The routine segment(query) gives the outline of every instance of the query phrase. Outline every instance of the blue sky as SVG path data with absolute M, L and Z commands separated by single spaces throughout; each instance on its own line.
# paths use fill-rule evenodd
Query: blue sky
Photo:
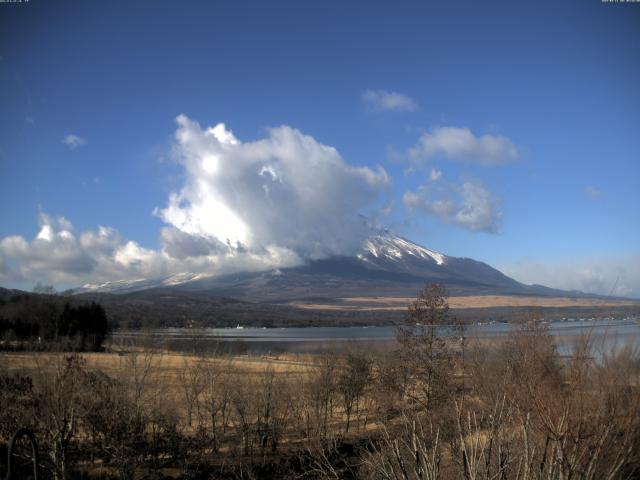
M 27 287 L 38 281 L 64 286 L 193 270 L 208 273 L 291 265 L 324 255 L 350 253 L 366 233 L 357 219 L 358 213 L 436 251 L 483 260 L 523 281 L 584 290 L 640 297 L 640 188 L 640 60 L 640 5 L 594 1 L 554 2 L 96 2 L 32 0 L 21 4 L 0 4 L 0 206 L 0 285 Z M 202 165 L 215 156 L 215 173 Z M 207 131 L 222 122 L 227 128 Z

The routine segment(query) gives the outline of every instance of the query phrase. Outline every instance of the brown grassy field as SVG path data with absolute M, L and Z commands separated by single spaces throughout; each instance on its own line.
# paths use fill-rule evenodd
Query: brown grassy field
M 142 356 L 149 356 L 150 366 L 154 373 L 167 380 L 171 380 L 180 371 L 203 361 L 212 366 L 224 367 L 249 374 L 259 374 L 271 369 L 278 374 L 290 374 L 307 372 L 315 368 L 312 357 L 308 355 L 281 355 L 277 357 L 263 356 L 251 357 L 247 356 L 225 357 L 201 357 L 163 350 L 158 350 L 150 352 L 139 349 L 130 348 L 126 350 L 101 353 L 78 353 L 85 363 L 86 368 L 93 370 L 100 370 L 111 376 L 117 377 L 126 375 L 133 355 L 137 355 L 139 360 Z M 5 371 L 14 371 L 33 372 L 37 370 L 46 371 L 56 368 L 59 362 L 69 354 L 52 352 L 2 352 L 0 356 Z
M 144 389 L 145 408 L 150 408 L 161 399 L 165 405 L 171 405 L 185 432 L 195 432 L 196 425 L 187 420 L 190 416 L 185 401 L 185 393 L 194 387 L 195 372 L 218 371 L 249 384 L 259 384 L 262 378 L 273 375 L 288 384 L 296 384 L 319 368 L 310 355 L 282 355 L 278 357 L 256 356 L 198 356 L 159 349 L 129 347 L 117 351 L 98 353 L 78 353 L 84 368 L 88 371 L 101 372 L 113 379 L 128 385 Z M 59 375 L 64 370 L 69 353 L 51 352 L 1 352 L 0 356 L 1 370 L 7 374 L 21 374 L 32 377 L 37 385 Z
M 489 295 L 487 296 L 465 296 L 449 297 L 449 306 L 453 309 L 487 308 L 504 307 L 553 307 L 557 308 L 568 307 L 603 307 L 640 306 L 640 302 L 636 300 L 629 300 L 558 297 L 537 297 Z M 314 310 L 359 311 L 405 311 L 408 305 L 413 299 L 409 297 L 347 297 L 331 303 L 316 303 L 292 302 L 291 305 L 301 308 Z

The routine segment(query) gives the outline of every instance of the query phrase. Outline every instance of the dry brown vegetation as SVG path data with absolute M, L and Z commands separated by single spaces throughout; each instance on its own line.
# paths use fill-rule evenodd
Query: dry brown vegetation
M 571 358 L 560 358 L 548 329 L 533 316 L 504 341 L 486 344 L 465 339 L 463 329 L 453 329 L 444 335 L 435 326 L 452 323 L 444 290 L 430 285 L 411 303 L 406 320 L 413 326 L 399 329 L 397 346 L 374 353 L 355 349 L 347 354 L 290 355 L 275 357 L 233 357 L 214 354 L 181 355 L 148 346 L 103 353 L 5 353 L 0 358 L 0 440 L 4 445 L 20 426 L 29 426 L 40 443 L 42 471 L 49 478 L 136 478 L 326 478 L 511 480 L 636 478 L 640 464 L 640 355 L 632 346 L 593 357 L 588 335 L 576 344 Z M 0 452 L 3 469 L 7 453 Z
M 639 306 L 640 302 L 628 299 L 573 298 L 565 297 L 547 297 L 496 295 L 476 295 L 472 296 L 463 296 L 449 297 L 448 302 L 451 309 L 468 309 L 506 307 L 530 307 L 534 308 L 551 307 L 561 308 L 566 307 L 605 307 L 628 306 Z M 319 303 L 291 302 L 295 307 L 316 310 L 359 311 L 389 311 L 406 310 L 407 306 L 413 299 L 408 297 L 350 297 L 338 299 L 335 303 Z

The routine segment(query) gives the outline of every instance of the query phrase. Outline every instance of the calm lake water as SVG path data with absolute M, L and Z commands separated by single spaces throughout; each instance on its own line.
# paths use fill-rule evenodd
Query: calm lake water
M 312 352 L 330 349 L 341 350 L 354 345 L 365 347 L 382 347 L 395 341 L 396 328 L 392 326 L 354 327 L 247 328 L 176 328 L 158 329 L 146 332 L 136 331 L 117 331 L 112 334 L 112 343 L 117 344 L 138 344 L 149 341 L 173 350 L 186 351 L 220 349 L 238 353 L 249 351 L 259 353 L 274 351 Z M 594 342 L 594 347 L 605 351 L 618 348 L 627 344 L 640 346 L 640 319 L 628 317 L 621 319 L 572 319 L 548 324 L 555 338 L 561 353 L 569 352 L 576 339 L 583 335 L 589 334 Z M 511 324 L 498 323 L 467 326 L 467 338 L 490 339 L 504 337 L 515 327 Z

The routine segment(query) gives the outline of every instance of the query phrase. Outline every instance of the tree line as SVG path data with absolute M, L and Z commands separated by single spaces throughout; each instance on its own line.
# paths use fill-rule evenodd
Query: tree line
M 85 304 L 73 305 L 65 299 L 51 295 L 34 294 L 14 295 L 7 300 L 0 300 L 0 348 L 7 350 L 62 350 L 95 351 L 100 350 L 108 332 L 108 324 L 105 310 L 100 304 L 93 302 Z

